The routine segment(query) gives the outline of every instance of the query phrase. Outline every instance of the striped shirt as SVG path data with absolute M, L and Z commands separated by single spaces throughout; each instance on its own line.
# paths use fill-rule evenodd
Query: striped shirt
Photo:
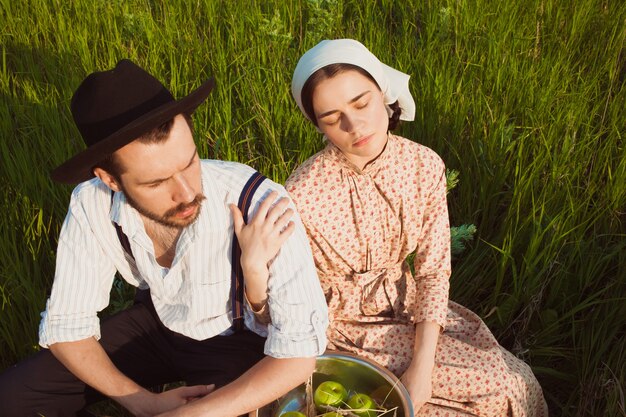
M 45 348 L 54 343 L 80 340 L 90 337 L 100 338 L 100 328 L 97 313 L 108 305 L 110 292 L 116 271 L 131 285 L 149 289 L 155 308 L 163 324 L 171 330 L 197 340 L 202 340 L 227 332 L 233 323 L 230 302 L 233 220 L 227 205 L 237 204 L 242 188 L 255 170 L 245 165 L 226 161 L 202 160 L 203 193 L 206 197 L 197 220 L 183 230 L 177 243 L 175 256 L 170 268 L 164 268 L 157 263 L 152 242 L 146 233 L 138 212 L 128 204 L 123 193 L 117 192 L 111 201 L 111 191 L 97 178 L 79 184 L 73 191 L 68 211 L 59 237 L 54 284 L 40 323 L 39 342 Z M 292 220 L 297 226 L 269 267 L 268 304 L 271 321 L 266 325 L 257 320 L 246 302 L 244 309 L 244 322 L 247 328 L 266 338 L 265 354 L 274 357 L 308 357 L 322 354 L 326 346 L 327 307 L 318 279 L 304 227 L 297 213 Z M 251 216 L 265 196 L 275 189 L 282 196 L 289 196 L 283 187 L 267 179 L 258 187 L 251 204 Z M 112 223 L 117 223 L 128 237 L 134 259 L 124 252 Z

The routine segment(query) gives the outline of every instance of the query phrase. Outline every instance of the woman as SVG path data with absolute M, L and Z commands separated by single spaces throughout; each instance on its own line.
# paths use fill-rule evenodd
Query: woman
M 409 76 L 384 65 L 359 42 L 347 39 L 323 41 L 302 56 L 295 70 L 292 82 L 292 93 L 300 109 L 328 141 L 326 147 L 303 164 L 291 175 L 286 184 L 307 229 L 320 279 L 327 298 L 331 323 L 328 333 L 330 349 L 352 352 L 377 361 L 402 379 L 420 416 L 543 416 L 548 414 L 541 389 L 529 367 L 500 346 L 481 319 L 469 310 L 448 300 L 450 267 L 450 239 L 444 164 L 431 149 L 389 133 L 401 120 L 413 120 L 415 105 L 408 89 Z M 415 251 L 413 275 L 407 262 L 407 256 Z

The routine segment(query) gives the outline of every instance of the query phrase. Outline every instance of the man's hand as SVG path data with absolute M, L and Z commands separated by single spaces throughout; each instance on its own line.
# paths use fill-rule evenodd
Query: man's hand
M 295 228 L 294 223 L 290 220 L 294 213 L 292 209 L 288 208 L 289 198 L 281 198 L 277 200 L 278 193 L 274 190 L 260 205 L 254 217 L 245 225 L 241 211 L 233 203 L 229 207 L 233 215 L 234 229 L 242 251 L 241 264 L 246 281 L 246 294 L 253 308 L 258 309 L 265 303 L 267 296 L 267 283 L 269 276 L 268 266 L 271 261 L 278 253 L 282 245 L 293 232 Z
M 149 399 L 144 392 L 122 397 L 110 397 L 125 406 L 133 415 L 139 417 L 152 417 L 158 414 L 173 410 L 181 406 L 203 397 L 214 390 L 214 385 L 198 385 L 194 386 L 185 386 L 166 391 L 158 394 L 149 393 Z
M 120 372 L 112 362 L 98 341 L 92 337 L 82 340 L 70 342 L 61 342 L 50 345 L 50 349 L 54 356 L 79 379 L 117 402 L 137 416 L 152 416 L 178 407 L 205 396 L 215 390 L 213 385 L 204 385 L 178 388 L 159 394 L 152 393 L 136 383 Z
M 159 417 L 231 417 L 238 416 L 258 408 L 278 398 L 305 381 L 313 372 L 315 365 L 315 358 L 292 358 L 278 359 L 267 356 L 234 381 L 202 398 L 158 416 Z

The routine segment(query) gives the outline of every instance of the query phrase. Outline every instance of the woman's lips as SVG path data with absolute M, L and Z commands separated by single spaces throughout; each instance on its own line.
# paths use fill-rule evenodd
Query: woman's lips
M 370 142 L 373 137 L 373 135 L 366 135 L 368 136 L 363 136 L 361 137 L 355 142 L 353 144 L 354 147 L 358 147 L 363 146 Z

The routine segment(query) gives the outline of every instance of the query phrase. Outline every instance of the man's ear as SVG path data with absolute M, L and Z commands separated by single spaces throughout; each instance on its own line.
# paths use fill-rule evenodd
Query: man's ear
M 96 176 L 106 185 L 112 190 L 116 192 L 121 191 L 121 188 L 116 178 L 105 170 L 99 167 L 95 167 L 93 171 L 94 175 Z

